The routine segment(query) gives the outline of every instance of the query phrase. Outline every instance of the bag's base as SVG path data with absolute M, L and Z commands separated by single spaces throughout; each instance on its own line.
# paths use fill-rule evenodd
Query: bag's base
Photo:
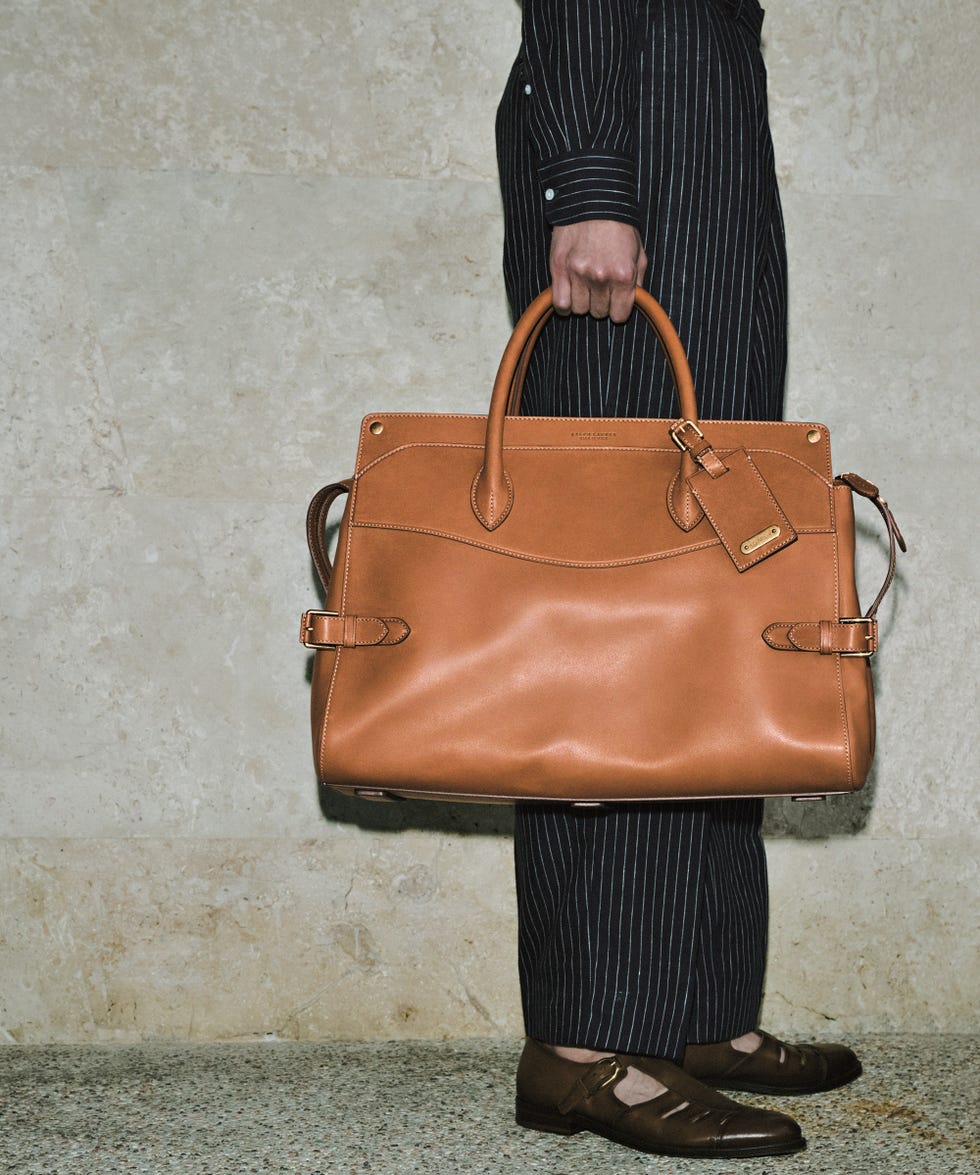
M 463 795 L 459 793 L 402 790 L 397 791 L 386 789 L 324 784 L 331 790 L 341 794 L 371 801 L 386 803 L 415 799 L 499 805 L 521 802 L 535 804 L 564 804 L 577 809 L 601 809 L 609 805 L 690 801 L 694 799 L 701 800 L 742 798 L 789 798 L 796 802 L 806 802 L 826 800 L 828 793 L 794 795 L 786 797 L 784 793 L 738 793 L 738 795 L 693 796 L 618 797 L 610 797 L 600 800 L 582 800 L 559 796 L 522 799 L 512 796 Z M 834 794 L 851 794 L 851 791 L 842 791 Z

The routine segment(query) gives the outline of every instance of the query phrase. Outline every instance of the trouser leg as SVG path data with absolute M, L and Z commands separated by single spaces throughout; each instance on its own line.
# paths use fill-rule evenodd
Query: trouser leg
M 765 851 L 761 835 L 762 799 L 715 801 L 704 841 L 703 882 L 688 1026 L 688 1041 L 702 1043 L 733 1039 L 757 1027 L 764 979 L 768 930 L 768 893 Z
M 756 816 L 715 818 L 715 810 L 757 805 L 752 801 L 620 805 L 600 812 L 578 810 L 565 806 L 519 805 L 514 828 L 519 922 L 519 966 L 527 1034 L 550 1043 L 680 1059 L 693 1030 L 719 1031 L 751 1014 L 754 1028 L 765 952 L 765 869 Z M 731 851 L 732 870 L 744 873 L 728 901 L 729 873 L 720 857 Z M 719 924 L 734 955 L 711 941 Z M 716 978 L 733 988 L 720 997 L 713 991 Z M 744 994 L 737 994 L 744 974 L 750 976 Z

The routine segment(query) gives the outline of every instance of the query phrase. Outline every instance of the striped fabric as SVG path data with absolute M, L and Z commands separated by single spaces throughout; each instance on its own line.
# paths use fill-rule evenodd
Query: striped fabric
M 519 805 L 514 827 L 519 921 L 519 966 L 526 1028 L 529 1036 L 552 1043 L 679 1059 L 686 1043 L 731 1039 L 756 1027 L 764 972 L 767 929 L 766 859 L 759 831 L 762 802 L 736 800 L 681 804 L 620 805 L 604 811 Z
M 763 12 L 753 0 L 524 0 L 524 40 L 497 113 L 497 143 L 505 219 L 504 276 L 515 318 L 549 282 L 550 227 L 590 218 L 617 219 L 639 227 L 650 262 L 645 284 L 666 308 L 688 350 L 703 418 L 775 419 L 781 415 L 786 346 L 786 267 L 783 229 L 767 115 L 765 74 L 759 44 Z M 729 1039 L 757 1026 L 767 935 L 767 893 L 760 800 L 623 806 L 601 812 L 523 805 L 518 808 L 515 845 L 519 917 L 519 963 L 527 1033 L 547 1042 L 679 1058 L 686 1042 Z M 673 388 L 650 330 L 635 318 L 624 324 L 574 317 L 552 320 L 536 347 L 525 389 L 523 411 L 547 416 L 673 416 Z

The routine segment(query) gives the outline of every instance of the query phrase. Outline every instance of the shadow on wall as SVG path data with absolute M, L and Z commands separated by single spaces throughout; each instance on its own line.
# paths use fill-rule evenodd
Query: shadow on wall
M 332 823 L 350 824 L 371 832 L 423 831 L 455 835 L 512 836 L 514 824 L 511 804 L 452 803 L 423 800 L 374 801 L 344 795 L 320 786 L 319 801 L 324 818 Z M 763 830 L 765 837 L 776 839 L 816 840 L 861 833 L 869 821 L 877 788 L 877 761 L 863 789 L 850 795 L 831 796 L 819 801 L 797 802 L 788 797 L 767 800 Z M 871 522 L 856 521 L 856 540 L 864 562 L 887 567 L 888 539 Z M 900 564 L 887 600 L 890 605 L 888 616 L 882 618 L 882 641 L 887 644 L 888 631 L 906 593 L 907 585 Z M 880 705 L 886 697 L 880 675 L 875 679 L 876 700 Z M 328 526 L 328 543 L 333 548 L 339 523 Z M 881 579 L 879 574 L 873 590 L 863 602 L 866 609 Z M 308 658 L 306 670 L 307 682 L 311 679 L 313 657 Z

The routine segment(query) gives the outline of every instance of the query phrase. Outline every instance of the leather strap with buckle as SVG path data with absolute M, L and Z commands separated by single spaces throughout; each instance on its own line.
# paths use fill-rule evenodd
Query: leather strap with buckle
M 409 636 L 410 628 L 404 620 L 394 617 L 373 617 L 341 615 L 335 612 L 320 610 L 309 610 L 302 615 L 299 640 L 305 647 L 315 649 L 332 649 L 365 646 L 387 646 L 399 644 Z
M 877 650 L 878 639 L 877 622 L 873 617 L 855 617 L 832 621 L 828 620 L 791 622 L 777 622 L 768 626 L 762 634 L 767 645 L 774 649 L 788 651 L 815 652 L 823 655 L 838 654 L 848 657 L 871 657 Z
M 582 1077 L 577 1080 L 569 1093 L 558 1105 L 558 1111 L 564 1115 L 582 1101 L 588 1100 L 605 1088 L 615 1082 L 627 1072 L 626 1068 L 616 1055 L 600 1058 Z
M 854 492 L 870 500 L 884 520 L 889 540 L 889 563 L 882 587 L 864 616 L 834 620 L 774 622 L 761 633 L 767 645 L 774 649 L 787 651 L 814 652 L 824 655 L 837 654 L 847 657 L 871 657 L 878 649 L 877 611 L 893 580 L 896 568 L 897 550 L 906 551 L 905 541 L 887 501 L 881 497 L 877 486 L 854 473 L 845 473 L 835 478 L 835 483 L 846 485 Z
M 699 466 L 707 471 L 712 478 L 717 478 L 727 472 L 727 467 L 714 451 L 713 447 L 697 423 L 688 419 L 682 419 L 674 423 L 669 430 L 669 434 L 674 444 L 683 452 L 689 454 Z

